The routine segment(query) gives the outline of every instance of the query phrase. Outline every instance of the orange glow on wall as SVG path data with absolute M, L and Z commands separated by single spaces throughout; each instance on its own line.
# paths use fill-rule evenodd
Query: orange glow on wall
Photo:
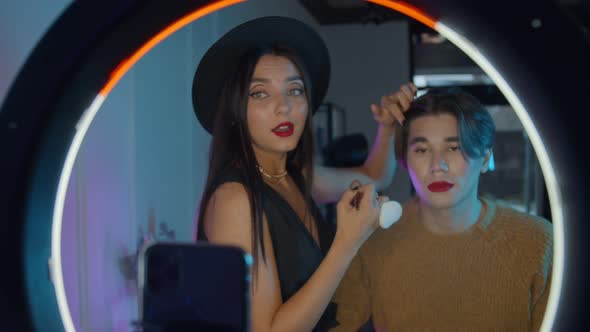
M 430 17 L 426 15 L 420 10 L 406 3 L 400 1 L 384 0 L 365 0 L 373 3 L 392 9 L 408 16 L 420 22 L 433 29 L 434 29 L 437 21 Z
M 101 96 L 106 97 L 119 81 L 135 63 L 160 42 L 172 34 L 185 26 L 202 17 L 221 9 L 247 0 L 222 0 L 217 2 L 207 5 L 183 17 L 170 25 L 150 39 L 130 57 L 121 62 L 111 74 L 111 76 L 109 80 L 99 93 Z

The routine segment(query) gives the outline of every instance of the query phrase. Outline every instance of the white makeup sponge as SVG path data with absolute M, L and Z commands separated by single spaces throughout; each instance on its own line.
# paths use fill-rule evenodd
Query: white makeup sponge
M 401 205 L 395 201 L 387 201 L 382 204 L 381 209 L 379 221 L 381 228 L 386 229 L 388 228 L 400 219 L 403 210 Z

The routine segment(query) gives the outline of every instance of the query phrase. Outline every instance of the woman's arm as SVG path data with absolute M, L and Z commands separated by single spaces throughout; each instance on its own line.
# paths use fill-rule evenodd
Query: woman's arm
M 314 170 L 312 190 L 312 195 L 317 203 L 332 203 L 338 200 L 341 193 L 346 190 L 350 183 L 356 179 L 363 183 L 373 183 L 378 190 L 382 190 L 390 184 L 393 178 L 397 165 L 394 154 L 394 141 L 392 129 L 391 130 L 380 125 L 371 152 L 363 165 L 359 167 L 343 168 L 335 168 L 318 165 L 314 165 Z
M 382 97 L 380 105 L 371 104 L 371 110 L 374 118 L 379 124 L 375 140 L 368 158 L 362 166 L 351 168 L 333 168 L 315 165 L 312 192 L 314 199 L 320 203 L 327 203 L 336 201 L 340 195 L 355 178 L 364 183 L 374 183 L 378 191 L 382 190 L 391 184 L 396 168 L 396 163 L 394 151 L 394 126 L 395 122 L 403 123 L 405 119 L 404 114 L 413 99 L 416 89 L 412 82 L 401 86 L 400 90 L 387 96 Z
M 380 206 L 376 202 L 373 186 L 362 186 L 359 190 L 365 193 L 361 201 L 359 210 L 352 208 L 349 203 L 356 192 L 349 190 L 344 193 L 338 207 L 338 228 L 333 244 L 320 265 L 303 287 L 287 301 L 282 303 L 280 286 L 270 234 L 266 225 L 264 229 L 266 263 L 258 255 L 258 269 L 254 271 L 251 306 L 253 331 L 309 331 L 316 325 L 331 299 L 349 264 L 361 245 L 377 226 L 377 218 Z M 238 246 L 252 254 L 251 238 L 252 234 L 250 211 L 247 193 L 241 184 L 227 183 L 218 188 L 207 205 L 204 230 L 210 242 L 214 243 Z

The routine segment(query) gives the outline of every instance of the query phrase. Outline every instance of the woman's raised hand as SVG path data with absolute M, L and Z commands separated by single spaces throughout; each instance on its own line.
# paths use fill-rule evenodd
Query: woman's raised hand
M 408 109 L 416 93 L 417 89 L 413 83 L 409 82 L 401 86 L 398 91 L 382 97 L 380 101 L 380 105 L 372 104 L 371 109 L 374 119 L 380 124 L 386 126 L 393 126 L 395 122 L 399 122 L 402 126 L 405 119 L 405 113 Z

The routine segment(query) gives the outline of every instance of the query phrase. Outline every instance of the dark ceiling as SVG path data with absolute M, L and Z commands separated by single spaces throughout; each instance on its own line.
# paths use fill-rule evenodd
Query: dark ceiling
M 396 20 L 409 20 L 406 16 L 393 11 L 387 8 L 361 0 L 298 0 L 316 20 L 322 25 L 337 24 L 352 24 L 356 23 L 369 24 L 379 24 L 387 21 Z M 590 0 L 552 0 L 587 36 L 590 34 Z
M 321 25 L 338 24 L 353 24 L 357 23 L 370 24 L 368 23 L 377 24 L 392 20 L 407 20 L 406 16 L 378 5 L 361 0 L 299 0 L 308 11 Z
M 298 0 L 320 25 L 350 24 L 377 25 L 390 21 L 406 21 L 409 25 L 409 36 L 412 41 L 410 69 L 412 73 L 426 74 L 431 73 L 484 73 L 475 63 L 454 45 L 447 41 L 436 43 L 428 43 L 422 42 L 422 35 L 427 34 L 435 37 L 438 33 L 423 24 L 388 8 L 361 0 Z M 590 43 L 590 0 L 552 0 L 567 18 L 575 24 Z M 489 104 L 506 104 L 506 100 L 497 88 L 492 85 L 478 83 L 469 85 L 464 88 Z

